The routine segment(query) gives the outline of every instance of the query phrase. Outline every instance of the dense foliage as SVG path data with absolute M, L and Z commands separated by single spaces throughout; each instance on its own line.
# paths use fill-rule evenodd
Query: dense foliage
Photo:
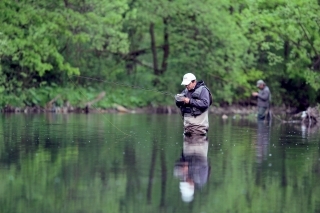
M 317 0 L 260 0 L 256 1 L 246 0 L 237 1 L 231 0 L 201 0 L 197 1 L 179 0 L 162 0 L 154 1 L 132 0 L 57 0 L 21 1 L 1 0 L 0 5 L 0 20 L 2 24 L 0 31 L 0 105 L 26 106 L 43 105 L 58 95 L 62 95 L 59 104 L 69 101 L 72 105 L 77 105 L 102 91 L 107 91 L 107 98 L 99 104 L 103 107 L 108 107 L 115 103 L 127 106 L 163 105 L 172 104 L 172 97 L 152 92 L 114 84 L 114 82 L 175 93 L 182 89 L 180 85 L 182 75 L 187 72 L 192 72 L 205 81 L 212 90 L 216 105 L 227 104 L 252 104 L 251 91 L 256 90 L 255 83 L 260 78 L 265 79 L 273 93 L 273 104 L 300 107 L 316 104 L 319 100 L 320 42 L 320 6 Z M 74 76 L 90 77 L 104 81 L 90 80 Z

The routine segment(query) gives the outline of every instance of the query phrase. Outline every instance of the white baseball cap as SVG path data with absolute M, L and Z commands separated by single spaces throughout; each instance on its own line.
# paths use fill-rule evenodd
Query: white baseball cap
M 266 83 L 262 80 L 258 80 L 257 83 L 257 87 L 259 87 L 259 85 L 264 84 Z
M 188 73 L 183 76 L 183 80 L 181 84 L 182 85 L 188 85 L 192 82 L 190 81 L 196 80 L 196 79 L 195 75 L 191 73 Z

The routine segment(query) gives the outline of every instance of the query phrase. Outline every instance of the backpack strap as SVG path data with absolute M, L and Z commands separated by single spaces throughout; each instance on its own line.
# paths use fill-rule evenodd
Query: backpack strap
M 201 86 L 194 91 L 192 95 L 193 98 L 199 98 L 201 93 L 204 88 L 208 90 L 207 91 L 209 92 L 210 105 L 212 105 L 213 101 L 213 98 L 211 92 L 207 86 L 203 85 Z

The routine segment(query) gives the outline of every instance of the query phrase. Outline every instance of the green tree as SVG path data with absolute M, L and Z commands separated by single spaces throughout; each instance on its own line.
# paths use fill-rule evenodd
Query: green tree
M 253 50 L 257 58 L 258 63 L 257 67 L 265 72 L 265 76 L 269 81 L 273 87 L 280 91 L 275 97 L 279 100 L 283 97 L 286 104 L 299 105 L 299 102 L 305 101 L 309 104 L 314 104 L 320 97 L 315 94 L 319 89 L 318 74 L 320 58 L 319 51 L 320 51 L 318 43 L 320 42 L 319 29 L 320 31 L 319 18 L 319 5 L 317 1 L 309 0 L 311 1 L 284 1 L 247 1 L 245 9 L 241 13 L 242 22 L 244 29 L 248 29 L 246 35 L 254 46 Z M 293 92 L 293 95 L 288 95 L 288 91 Z
M 255 87 L 256 80 L 264 78 L 273 92 L 275 104 L 305 107 L 320 101 L 320 97 L 317 92 L 320 88 L 318 72 L 320 68 L 319 49 L 319 4 L 316 0 L 300 1 L 274 0 L 270 1 L 262 0 L 257 1 L 243 0 L 239 1 L 229 0 L 202 0 L 195 2 L 184 0 L 164 0 L 147 2 L 140 0 L 94 0 L 90 1 L 70 0 L 13 1 L 3 0 L 0 4 L 2 25 L 0 37 L 0 63 L 2 68 L 0 92 L 4 95 L 0 98 L 1 105 L 40 105 L 49 101 L 66 88 L 72 88 L 78 92 L 84 90 L 84 96 L 94 96 L 94 92 L 103 90 L 114 94 L 100 105 L 107 106 L 123 101 L 126 106 L 164 105 L 173 104 L 172 97 L 144 91 L 133 90 L 123 84 L 176 93 L 182 89 L 180 83 L 182 75 L 187 72 L 194 72 L 199 79 L 203 79 L 212 90 L 216 105 L 227 104 L 251 104 L 251 92 Z M 96 79 L 96 81 L 69 77 L 79 75 Z M 111 82 L 120 82 L 121 86 L 116 86 Z M 64 95 L 65 100 L 73 95 Z

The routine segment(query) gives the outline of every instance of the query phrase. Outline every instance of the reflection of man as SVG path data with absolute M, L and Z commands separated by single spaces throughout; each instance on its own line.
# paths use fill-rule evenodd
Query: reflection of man
M 268 115 L 268 110 L 271 98 L 271 94 L 269 89 L 268 87 L 263 80 L 259 80 L 258 82 L 257 80 L 257 87 L 259 88 L 259 92 L 254 92 L 251 94 L 255 97 L 257 97 L 258 101 L 257 105 L 258 107 L 258 120 L 264 120 L 266 115 L 267 113 Z
M 183 76 L 183 80 L 181 84 L 186 87 L 181 94 L 176 95 L 176 105 L 180 108 L 182 115 L 184 119 L 184 129 L 186 135 L 197 134 L 206 134 L 208 130 L 209 126 L 208 115 L 208 108 L 212 103 L 212 99 L 211 94 L 209 90 L 203 81 L 197 81 L 195 75 L 191 73 L 188 73 Z
M 256 146 L 256 161 L 257 165 L 256 172 L 256 177 L 255 182 L 257 185 L 261 185 L 262 184 L 264 179 L 263 171 L 264 165 L 263 167 L 263 162 L 266 162 L 268 158 L 269 148 L 270 132 L 270 127 L 265 124 L 266 123 L 262 121 L 258 121 L 257 137 Z
M 184 137 L 183 152 L 180 159 L 176 163 L 174 169 L 174 176 L 180 179 L 180 190 L 183 202 L 190 202 L 193 200 L 194 194 L 195 189 L 201 188 L 207 181 L 209 174 L 209 167 L 207 159 L 208 145 L 208 140 L 206 136 L 195 135 L 190 137 L 186 136 Z
M 267 159 L 268 153 L 269 140 L 270 138 L 269 132 L 270 130 L 268 126 L 263 122 L 258 122 L 257 142 L 256 147 L 256 155 L 257 163 L 262 163 L 262 161 Z

